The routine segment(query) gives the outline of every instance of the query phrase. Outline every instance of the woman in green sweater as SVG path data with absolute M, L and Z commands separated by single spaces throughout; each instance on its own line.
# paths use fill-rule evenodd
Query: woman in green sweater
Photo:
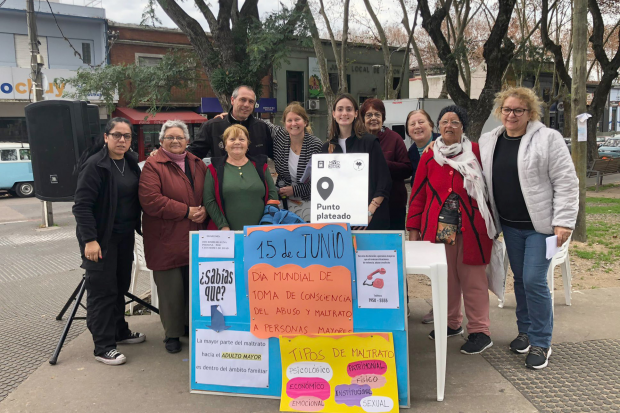
M 247 156 L 248 147 L 250 143 L 248 130 L 240 124 L 234 124 L 226 129 L 222 136 L 223 143 L 227 154 L 222 157 L 212 159 L 212 163 L 208 168 L 205 180 L 203 196 L 204 205 L 210 218 L 207 230 L 242 230 L 245 225 L 258 225 L 263 215 L 265 205 L 271 201 L 278 203 L 278 194 L 267 166 L 267 157 L 263 155 L 252 157 Z

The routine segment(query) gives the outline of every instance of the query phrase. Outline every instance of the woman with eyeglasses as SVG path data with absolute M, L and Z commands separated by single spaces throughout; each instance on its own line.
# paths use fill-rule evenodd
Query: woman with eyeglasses
M 464 133 L 468 123 L 467 111 L 455 105 L 442 108 L 438 121 L 441 135 L 430 149 L 422 154 L 412 188 L 407 223 L 410 241 L 421 240 L 445 244 L 448 272 L 448 321 L 447 336 L 463 335 L 461 304 L 462 294 L 468 322 L 468 338 L 461 348 L 461 354 L 479 354 L 493 345 L 490 334 L 488 283 L 485 269 L 490 260 L 493 239 L 496 233 L 492 215 L 487 205 L 487 194 L 481 167 L 478 145 L 470 141 Z M 435 334 L 433 330 L 428 337 L 434 340 Z
M 201 159 L 186 151 L 186 147 L 189 141 L 189 132 L 185 123 L 177 120 L 169 120 L 163 124 L 159 137 L 161 148 L 155 155 L 148 158 L 142 172 L 139 188 L 139 196 L 143 211 L 144 250 L 147 266 L 152 270 L 158 293 L 160 316 L 165 332 L 165 348 L 170 354 L 181 351 L 180 337 L 187 334 L 189 326 L 189 232 L 205 229 L 206 211 L 202 203 L 206 166 Z
M 132 136 L 132 125 L 127 119 L 116 117 L 107 122 L 103 136 L 98 138 L 81 156 L 77 166 L 78 180 L 74 200 L 73 213 L 77 223 L 76 232 L 82 258 L 82 266 L 85 270 L 85 285 L 87 293 L 87 326 L 93 336 L 95 360 L 110 365 L 119 365 L 126 362 L 126 357 L 117 350 L 117 344 L 133 344 L 145 341 L 146 335 L 129 330 L 125 317 L 125 294 L 130 286 L 135 236 L 134 231 L 140 232 L 140 217 L 141 209 L 138 197 L 138 185 L 140 173 L 136 154 L 130 151 Z
M 392 180 L 392 187 L 389 199 L 390 230 L 398 230 L 403 231 L 405 223 L 407 198 L 407 191 L 404 180 L 411 177 L 411 164 L 407 154 L 407 150 L 402 137 L 395 132 L 384 126 L 385 116 L 385 107 L 382 101 L 378 99 L 373 98 L 365 100 L 360 109 L 360 116 L 364 121 L 366 128 L 369 132 L 377 137 L 385 158 L 386 159 Z
M 530 88 L 510 88 L 497 94 L 495 100 L 495 115 L 501 120 L 502 125 L 480 137 L 480 150 L 491 208 L 494 213 L 496 227 L 503 233 L 509 260 L 513 271 L 518 335 L 510 344 L 511 351 L 520 354 L 528 354 L 525 360 L 526 368 L 541 369 L 547 366 L 550 354 L 553 325 L 553 313 L 551 296 L 547 282 L 547 272 L 550 260 L 546 259 L 546 238 L 556 234 L 558 248 L 568 240 L 575 226 L 578 210 L 578 181 L 570 154 L 561 134 L 541 123 L 541 101 Z

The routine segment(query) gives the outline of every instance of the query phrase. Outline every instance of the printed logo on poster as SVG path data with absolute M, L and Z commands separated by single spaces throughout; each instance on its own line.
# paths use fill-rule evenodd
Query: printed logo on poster
M 369 158 L 368 154 L 315 154 L 312 158 L 313 169 L 311 191 L 311 223 L 330 223 L 345 222 L 355 226 L 368 226 L 368 166 Z

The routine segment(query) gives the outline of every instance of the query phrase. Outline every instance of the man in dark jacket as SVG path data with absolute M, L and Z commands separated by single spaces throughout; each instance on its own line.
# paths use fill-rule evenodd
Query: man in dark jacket
M 223 118 L 216 118 L 204 123 L 200 129 L 198 136 L 188 148 L 188 151 L 200 158 L 209 156 L 214 157 L 222 157 L 225 153 L 224 146 L 221 136 L 226 129 L 233 124 L 241 124 L 248 129 L 251 143 L 249 147 L 248 155 L 252 156 L 265 155 L 273 159 L 273 147 L 271 133 L 267 125 L 251 116 L 255 106 L 256 100 L 256 95 L 250 86 L 239 86 L 233 92 L 231 99 L 232 108 L 228 115 Z

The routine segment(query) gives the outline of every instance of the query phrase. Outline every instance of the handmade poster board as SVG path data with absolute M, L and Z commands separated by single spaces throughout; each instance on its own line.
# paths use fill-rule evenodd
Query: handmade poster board
M 397 253 L 398 284 L 400 288 L 398 296 L 398 308 L 381 309 L 371 308 L 359 308 L 357 300 L 357 284 L 354 262 L 352 265 L 350 289 L 353 333 L 367 333 L 378 332 L 392 333 L 395 357 L 399 405 L 403 407 L 409 407 L 409 365 L 407 333 L 404 246 L 404 233 L 396 231 L 369 232 L 361 231 L 353 231 L 358 251 L 391 250 Z M 212 317 L 201 315 L 200 295 L 205 293 L 204 286 L 200 284 L 200 263 L 212 261 L 230 261 L 230 258 L 200 258 L 198 232 L 191 232 L 190 237 L 190 367 L 190 392 L 199 393 L 279 398 L 282 390 L 282 367 L 279 338 L 260 339 L 267 343 L 267 352 L 269 364 L 268 387 L 248 387 L 200 383 L 197 379 L 197 366 L 202 370 L 204 343 L 197 343 L 197 338 L 206 334 L 198 330 L 209 330 L 211 335 Z M 244 254 L 244 233 L 235 232 L 234 278 L 236 298 L 236 315 L 224 315 L 224 325 L 231 327 L 223 333 L 234 331 L 251 333 L 251 319 L 248 283 L 248 274 L 245 269 L 244 258 L 247 264 L 251 263 L 251 257 Z M 251 350 L 243 351 L 235 348 L 235 341 L 241 341 L 242 346 L 244 340 L 229 340 L 224 336 L 224 348 L 218 343 L 219 354 L 249 354 L 246 360 L 235 360 L 235 365 L 239 368 L 256 368 L 254 363 L 260 353 Z M 305 268 L 305 265 L 317 264 L 331 266 L 329 257 L 322 259 L 318 257 L 298 265 Z M 322 224 L 324 231 L 336 231 L 335 224 Z M 221 361 L 214 357 L 211 368 L 222 365 Z M 333 259 L 334 267 L 343 262 L 338 259 Z M 228 341 L 233 342 L 229 351 L 225 347 Z M 195 351 L 200 351 L 198 358 Z M 353 252 L 350 258 L 354 261 Z

